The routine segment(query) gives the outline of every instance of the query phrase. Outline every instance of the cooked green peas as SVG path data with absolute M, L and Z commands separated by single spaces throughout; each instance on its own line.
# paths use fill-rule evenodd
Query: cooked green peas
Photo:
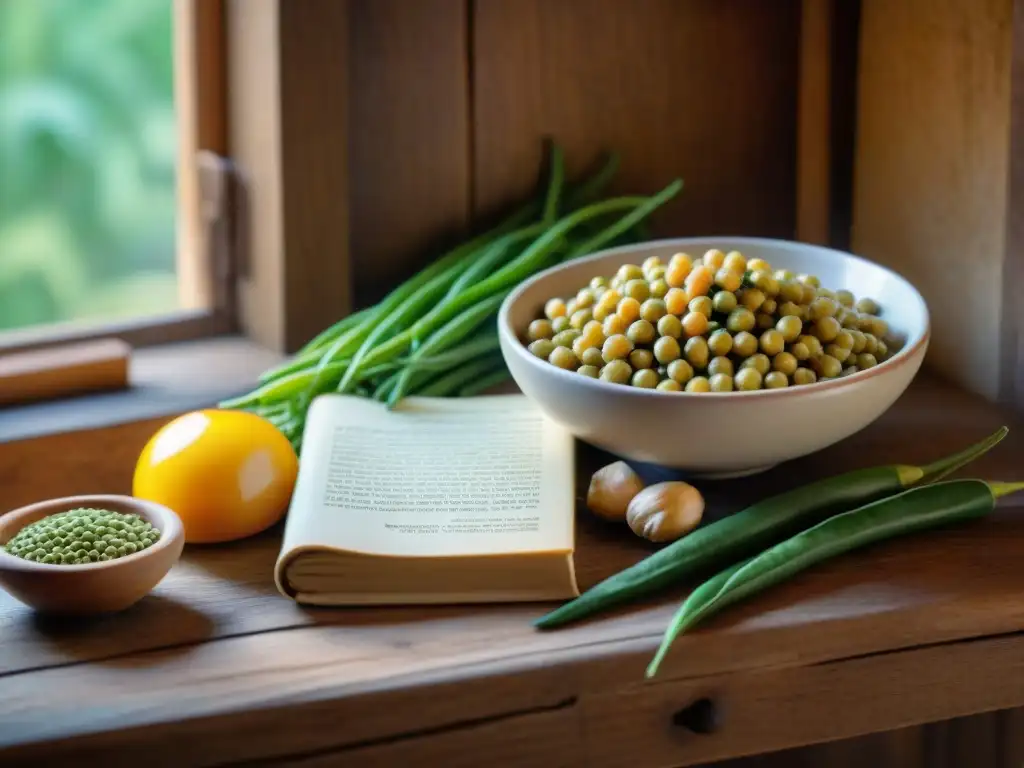
M 665 337 L 671 337 L 677 339 L 682 335 L 683 329 L 680 318 L 675 315 L 666 314 L 657 321 L 657 331 L 660 336 Z
M 865 369 L 873 367 L 877 364 L 877 360 L 873 353 L 865 352 L 857 355 L 857 364 L 860 369 Z
M 633 387 L 647 388 L 651 389 L 656 388 L 659 382 L 659 378 L 657 372 L 651 369 L 647 368 L 636 371 L 633 375 L 631 382 Z
M 798 366 L 798 360 L 792 353 L 783 351 L 777 354 L 772 361 L 772 369 L 787 376 L 793 375 Z
M 754 329 L 756 322 L 754 314 L 748 309 L 744 307 L 738 307 L 729 314 L 726 322 L 726 326 L 728 330 L 735 334 L 744 331 L 748 332 Z
M 689 311 L 701 314 L 710 320 L 713 310 L 713 300 L 707 296 L 699 296 L 694 298 L 689 302 L 688 307 Z
M 795 317 L 799 320 L 802 319 L 804 312 L 803 308 L 799 305 L 791 301 L 785 301 L 779 305 L 778 310 L 779 314 L 784 317 L 789 316 Z
M 829 355 L 837 359 L 841 363 L 845 362 L 851 354 L 851 350 L 840 346 L 834 343 L 832 343 L 825 346 L 825 354 Z
M 656 332 L 654 326 L 648 321 L 644 319 L 638 319 L 631 324 L 627 330 L 626 337 L 635 344 L 650 344 L 654 340 Z
M 788 346 L 788 351 L 799 361 L 804 361 L 810 358 L 810 351 L 805 343 L 798 341 Z
M 748 288 L 741 291 L 737 297 L 739 304 L 754 313 L 761 308 L 767 298 L 764 292 L 757 288 Z
M 831 342 L 837 337 L 841 330 L 841 327 L 836 319 L 830 316 L 825 316 L 815 320 L 813 324 L 813 331 L 815 336 L 822 342 Z
M 530 344 L 528 348 L 531 353 L 539 358 L 547 360 L 554 349 L 555 345 L 550 339 L 538 339 Z
M 713 311 L 723 314 L 728 314 L 737 307 L 738 303 L 736 294 L 730 291 L 723 290 L 716 293 L 712 298 Z
M 666 306 L 664 301 L 659 298 L 651 298 L 642 303 L 640 313 L 640 317 L 650 323 L 655 324 L 666 315 Z
M 532 341 L 543 339 L 551 339 L 554 334 L 551 322 L 546 319 L 538 319 L 531 322 L 526 336 Z
M 816 320 L 826 317 L 832 317 L 836 314 L 837 306 L 835 301 L 829 298 L 819 297 L 810 302 L 809 307 L 809 319 Z
M 803 286 L 799 283 L 791 281 L 780 282 L 779 298 L 784 302 L 800 303 L 803 297 Z
M 666 365 L 679 358 L 681 354 L 681 350 L 678 342 L 676 338 L 669 336 L 665 336 L 658 339 L 654 346 L 654 355 L 660 364 Z
M 576 339 L 580 337 L 580 331 L 576 329 L 568 329 L 559 333 L 558 333 L 553 337 L 552 341 L 556 347 L 562 347 L 571 348 Z
M 599 369 L 604 363 L 604 361 L 601 347 L 594 346 L 586 349 L 580 357 L 581 361 L 584 365 L 596 367 Z
M 713 378 L 716 374 L 724 374 L 732 376 L 734 372 L 734 366 L 732 361 L 728 357 L 720 356 L 711 359 L 707 366 L 707 374 Z
M 650 349 L 639 348 L 633 350 L 629 355 L 628 360 L 633 369 L 638 370 L 636 369 L 652 368 L 654 364 L 654 356 Z
M 817 381 L 817 377 L 814 371 L 808 368 L 798 368 L 794 373 L 792 379 L 794 385 L 806 385 L 815 383 Z
M 625 283 L 622 293 L 624 296 L 632 298 L 640 302 L 645 301 L 650 296 L 649 285 L 643 278 L 639 279 L 632 279 Z
M 819 377 L 832 378 L 838 377 L 842 370 L 841 362 L 831 355 L 824 354 L 813 360 L 812 365 Z
M 759 371 L 752 367 L 742 369 L 735 374 L 734 379 L 735 388 L 742 391 L 750 391 L 760 389 L 762 385 L 762 377 Z
M 685 386 L 685 392 L 702 393 L 706 393 L 711 391 L 710 382 L 706 377 L 698 376 L 691 379 Z
M 784 349 L 785 343 L 784 336 L 778 331 L 773 329 L 764 331 L 760 337 L 759 342 L 760 351 L 769 356 L 773 356 L 780 353 Z
M 718 356 L 723 356 L 729 354 L 733 347 L 733 338 L 726 330 L 719 330 L 712 333 L 708 339 L 708 346 L 711 354 Z
M 711 376 L 709 383 L 710 390 L 713 392 L 730 392 L 734 390 L 734 381 L 731 375 L 723 373 L 718 373 Z
M 879 308 L 856 301 L 852 290 L 823 288 L 815 276 L 780 270 L 773 273 L 765 260 L 711 249 L 703 260 L 666 264 L 652 256 L 641 265 L 623 265 L 612 277 L 596 276 L 574 294 L 548 300 L 543 313 L 526 328 L 525 339 L 532 353 L 555 364 L 606 381 L 666 391 L 747 391 L 805 385 L 833 379 L 886 360 L 889 352 L 881 337 L 889 331 L 885 321 L 863 310 Z M 378 366 L 378 378 L 394 368 Z M 703 268 L 695 282 L 687 273 Z M 578 245 L 567 252 L 578 253 Z
M 863 314 L 874 315 L 878 315 L 880 312 L 880 307 L 873 299 L 865 297 L 857 301 L 854 306 L 857 311 Z
M 681 359 L 676 359 L 667 366 L 667 375 L 680 384 L 685 384 L 691 380 L 694 376 L 694 369 L 688 361 Z
M 798 316 L 791 315 L 780 317 L 776 324 L 776 329 L 782 336 L 785 342 L 793 342 L 802 334 L 803 325 Z
M 579 360 L 572 350 L 563 346 L 556 346 L 549 356 L 548 361 L 558 367 L 568 370 L 575 370 L 579 365 Z
M 602 357 L 606 363 L 610 363 L 614 360 L 626 359 L 633 349 L 633 344 L 625 335 L 619 334 L 610 336 L 606 339 L 602 347 Z
M 734 336 L 733 341 L 733 353 L 740 357 L 748 357 L 754 354 L 758 348 L 758 339 L 752 334 L 746 331 L 742 331 Z
M 687 361 L 695 368 L 703 368 L 707 365 L 710 354 L 707 342 L 702 336 L 695 336 L 687 340 L 684 348 L 683 353 Z
M 771 361 L 769 357 L 762 353 L 756 353 L 743 361 L 741 368 L 752 368 L 758 371 L 762 376 L 766 376 L 771 369 Z

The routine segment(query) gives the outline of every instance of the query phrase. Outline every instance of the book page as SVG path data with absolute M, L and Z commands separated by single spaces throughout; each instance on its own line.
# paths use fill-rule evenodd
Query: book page
M 570 435 L 545 417 L 523 395 L 500 395 L 462 399 L 408 398 L 391 412 L 377 402 L 351 396 L 327 395 L 315 400 L 308 415 L 301 467 L 286 525 L 284 550 L 299 546 L 322 546 L 375 555 L 408 556 L 448 556 L 573 550 L 574 481 L 573 441 Z

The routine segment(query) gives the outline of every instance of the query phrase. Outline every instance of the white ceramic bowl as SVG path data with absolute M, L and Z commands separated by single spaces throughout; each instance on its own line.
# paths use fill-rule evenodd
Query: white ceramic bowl
M 612 249 L 542 272 L 520 285 L 502 304 L 498 321 L 502 354 L 517 385 L 544 413 L 580 439 L 624 458 L 685 470 L 697 476 L 735 476 L 764 470 L 781 462 L 815 452 L 857 432 L 878 418 L 905 390 L 923 363 L 930 333 L 929 314 L 923 298 L 911 284 L 893 271 L 848 253 L 791 241 L 726 236 L 661 240 Z M 773 267 L 817 275 L 825 288 L 844 289 L 878 300 L 891 334 L 900 340 L 899 351 L 879 366 L 831 381 L 781 389 L 723 393 L 672 393 L 616 385 L 563 370 L 533 356 L 521 342 L 530 321 L 540 316 L 546 299 L 571 296 L 595 275 L 612 276 L 619 266 L 655 255 L 665 260 L 682 250 L 697 258 L 710 248 L 741 251 L 747 258 L 765 258 Z

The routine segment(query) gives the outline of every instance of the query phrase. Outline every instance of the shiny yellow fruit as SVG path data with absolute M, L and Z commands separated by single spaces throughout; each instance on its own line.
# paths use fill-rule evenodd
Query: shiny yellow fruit
M 239 411 L 209 409 L 189 413 L 176 418 L 155 433 L 140 454 L 134 473 L 133 496 L 161 503 L 176 512 L 183 522 L 186 543 L 226 542 L 250 536 L 271 527 L 286 514 L 298 471 L 298 459 L 289 441 L 268 421 L 256 415 Z

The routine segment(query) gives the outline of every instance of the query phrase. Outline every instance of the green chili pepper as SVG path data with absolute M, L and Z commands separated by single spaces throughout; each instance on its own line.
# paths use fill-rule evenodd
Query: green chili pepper
M 717 575 L 696 591 L 685 601 L 670 623 L 660 647 L 645 673 L 648 678 L 654 676 L 675 638 L 707 617 L 736 602 L 783 581 L 797 573 L 831 557 L 883 540 L 944 525 L 982 517 L 992 511 L 998 498 L 1024 489 L 1024 483 L 988 483 L 974 478 L 941 482 L 911 489 L 830 518 Z
M 536 620 L 535 625 L 546 629 L 562 625 L 651 593 L 711 567 L 719 568 L 750 556 L 838 513 L 895 494 L 930 477 L 944 476 L 982 455 L 1003 439 L 1009 430 L 1003 427 L 991 436 L 964 450 L 924 467 L 893 465 L 862 469 L 823 479 L 758 502 L 742 511 L 700 528 L 626 569 L 599 583 L 581 595 Z

